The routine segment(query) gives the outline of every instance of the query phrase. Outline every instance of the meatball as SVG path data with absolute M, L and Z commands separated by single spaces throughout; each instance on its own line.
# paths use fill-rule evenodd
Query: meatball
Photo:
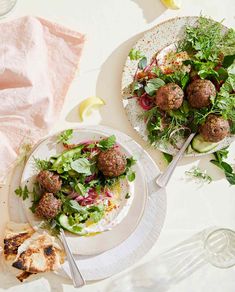
M 100 153 L 98 157 L 98 161 L 97 165 L 99 170 L 107 177 L 116 177 L 124 173 L 126 169 L 126 159 L 124 155 L 118 150 L 114 148 L 113 148 L 106 151 Z
M 211 81 L 207 80 L 197 79 L 198 80 L 194 80 L 192 83 L 191 82 L 187 88 L 187 94 L 189 103 L 191 107 L 196 108 L 201 108 L 209 106 L 211 102 L 210 98 L 216 95 L 216 89 L 214 85 Z
M 228 121 L 224 119 L 220 116 L 214 115 L 215 114 L 210 114 L 207 118 L 205 123 L 200 127 L 199 131 L 204 140 L 210 142 L 218 142 L 225 138 L 229 133 L 230 128 L 229 123 Z
M 156 94 L 156 97 L 155 102 L 157 106 L 158 107 L 162 110 L 166 111 L 167 110 L 172 110 L 177 109 L 182 105 L 184 96 L 184 92 L 183 91 L 177 84 L 173 83 L 169 83 L 159 88 Z
M 55 174 L 52 172 L 45 170 L 42 171 L 38 174 L 36 179 L 43 188 L 49 192 L 54 193 L 58 192 L 61 188 L 62 182 L 59 177 L 59 175 Z
M 41 198 L 36 208 L 35 213 L 38 217 L 42 217 L 47 219 L 51 219 L 55 217 L 60 211 L 62 203 L 61 200 L 58 199 L 54 197 L 53 193 L 45 193 Z

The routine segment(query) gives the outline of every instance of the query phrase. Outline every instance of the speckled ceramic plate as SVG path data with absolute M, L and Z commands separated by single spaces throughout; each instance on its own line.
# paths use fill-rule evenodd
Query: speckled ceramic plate
M 137 42 L 133 48 L 142 51 L 147 58 L 149 63 L 153 55 L 170 45 L 176 43 L 183 38 L 184 34 L 184 30 L 185 26 L 190 25 L 194 25 L 199 17 L 181 17 L 177 18 L 173 18 L 161 23 L 145 33 Z M 122 81 L 122 89 L 123 105 L 126 111 L 129 120 L 133 127 L 141 136 L 147 142 L 147 132 L 146 125 L 143 119 L 139 118 L 143 111 L 137 102 L 135 98 L 128 99 L 131 95 L 130 88 L 137 66 L 138 61 L 131 61 L 128 56 L 125 64 L 123 72 Z M 234 136 L 225 139 L 215 148 L 211 151 L 206 153 L 198 153 L 193 151 L 189 154 L 185 154 L 188 156 L 198 156 L 206 154 L 212 153 L 227 146 L 234 140 Z M 164 143 L 159 143 L 156 147 L 160 150 L 167 153 L 174 155 L 178 150 L 169 144 Z

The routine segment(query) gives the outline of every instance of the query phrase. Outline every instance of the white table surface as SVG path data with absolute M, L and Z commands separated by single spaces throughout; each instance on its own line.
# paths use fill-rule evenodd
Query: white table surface
M 120 86 L 122 66 L 131 47 L 144 31 L 165 20 L 176 16 L 197 15 L 201 12 L 218 20 L 225 18 L 224 24 L 235 28 L 235 0 L 182 0 L 183 4 L 181 9 L 175 11 L 165 9 L 159 0 L 44 0 L 19 0 L 14 10 L 4 21 L 27 15 L 40 16 L 60 23 L 86 34 L 87 39 L 81 60 L 80 72 L 73 82 L 67 96 L 61 116 L 55 124 L 53 131 L 81 124 L 77 114 L 77 106 L 81 100 L 93 94 L 102 97 L 107 103 L 101 111 L 83 124 L 94 124 L 98 123 L 116 128 L 130 135 L 148 151 L 162 170 L 166 166 L 159 151 L 149 148 L 137 135 L 128 122 L 120 101 Z M 220 171 L 209 163 L 210 155 L 199 159 L 184 158 L 175 172 L 167 188 L 168 197 L 167 216 L 163 230 L 158 241 L 152 250 L 148 253 L 143 261 L 149 260 L 154 257 L 205 228 L 216 225 L 226 227 L 235 228 L 235 187 L 230 187 Z M 215 268 L 209 265 L 205 265 L 188 277 L 170 288 L 168 292 L 235 292 L 235 268 L 223 270 Z M 44 291 L 75 291 L 70 282 L 62 280 L 52 274 L 46 275 L 42 278 L 21 285 L 12 277 L 0 273 L 0 291 L 32 291 L 37 292 Z M 202 169 L 207 169 L 213 180 L 211 184 L 200 187 L 193 182 L 186 182 L 184 172 L 190 169 L 194 165 L 199 165 Z M 0 232 L 2 236 L 8 218 L 7 203 L 7 185 L 0 190 L 0 211 L 1 217 Z M 79 291 L 104 291 L 118 276 L 84 287 Z M 235 145 L 231 145 L 230 163 L 234 163 L 235 153 Z

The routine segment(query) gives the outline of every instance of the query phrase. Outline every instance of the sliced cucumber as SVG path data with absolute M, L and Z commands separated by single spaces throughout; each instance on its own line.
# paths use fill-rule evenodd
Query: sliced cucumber
M 192 154 L 194 151 L 191 145 L 190 143 L 186 150 L 187 155 L 188 154 Z
M 204 141 L 203 137 L 199 134 L 195 136 L 191 144 L 194 151 L 201 153 L 205 153 L 210 151 L 216 147 L 219 143 L 208 142 Z
M 68 216 L 64 215 L 66 214 L 61 214 L 58 219 L 60 224 L 63 228 L 64 229 L 72 233 L 79 235 L 84 235 L 85 233 L 82 228 L 81 226 L 81 229 L 79 225 L 72 225 L 72 226 L 70 225 L 68 220 Z

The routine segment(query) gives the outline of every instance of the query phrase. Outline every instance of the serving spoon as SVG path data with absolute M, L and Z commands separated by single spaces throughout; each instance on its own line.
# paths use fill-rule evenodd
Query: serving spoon
M 157 185 L 161 187 L 165 187 L 168 183 L 178 163 L 178 162 L 182 157 L 185 151 L 192 140 L 196 134 L 197 133 L 191 133 L 186 140 L 179 151 L 178 152 L 174 157 L 173 159 L 164 172 L 157 177 L 156 181 Z
M 60 239 L 63 244 L 67 257 L 71 273 L 73 284 L 76 289 L 85 285 L 85 281 L 77 265 L 73 255 L 69 246 L 63 229 L 61 227 L 60 232 Z

